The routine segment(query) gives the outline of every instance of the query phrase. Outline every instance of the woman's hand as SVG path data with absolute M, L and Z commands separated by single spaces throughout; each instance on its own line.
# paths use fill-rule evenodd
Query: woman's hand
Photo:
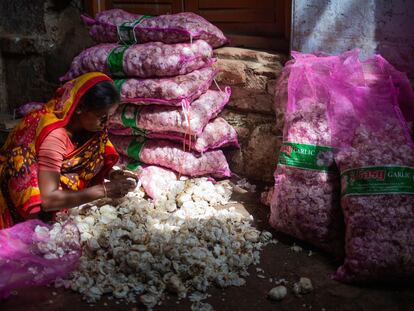
M 60 183 L 60 173 L 40 170 L 39 173 L 39 185 L 42 202 L 42 209 L 47 212 L 70 208 L 102 198 L 107 197 L 115 199 L 123 197 L 130 191 L 134 190 L 137 184 L 136 180 L 138 179 L 136 175 L 125 172 L 121 174 L 117 173 L 115 178 L 109 182 L 105 183 L 105 186 L 102 184 L 95 185 L 78 191 L 69 191 L 59 189 Z
M 125 179 L 130 178 L 134 179 L 136 182 L 137 184 L 138 180 L 138 177 L 136 173 L 130 171 L 120 170 L 113 170 L 109 175 L 109 180 L 112 181 Z
M 105 196 L 112 199 L 116 199 L 124 197 L 127 193 L 134 190 L 136 186 L 136 182 L 132 181 L 134 180 L 126 179 L 129 177 L 122 177 L 124 178 L 115 179 L 105 183 L 102 186 L 104 194 L 103 196 Z

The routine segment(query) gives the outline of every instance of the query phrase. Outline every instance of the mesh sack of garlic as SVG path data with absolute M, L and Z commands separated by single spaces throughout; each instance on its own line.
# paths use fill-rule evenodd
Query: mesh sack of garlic
M 116 126 L 108 130 L 112 135 L 123 136 L 128 136 L 143 135 L 151 139 L 165 139 L 170 140 L 184 144 L 192 150 L 203 154 L 205 151 L 230 146 L 239 148 L 237 132 L 226 120 L 220 117 L 217 117 L 206 125 L 202 133 L 198 136 L 186 135 L 182 133 L 172 132 L 158 132 L 144 131 L 131 127 Z
M 200 16 L 191 12 L 183 12 L 175 14 L 168 14 L 153 17 L 130 13 L 120 9 L 113 9 L 97 13 L 95 19 L 86 16 L 82 16 L 83 21 L 91 27 L 89 33 L 93 40 L 97 42 L 143 42 L 158 41 L 166 43 L 191 42 L 191 40 L 202 39 L 215 48 L 225 44 L 228 40 L 221 30 Z
M 23 287 L 37 285 L 45 285 L 53 281 L 57 278 L 64 277 L 75 268 L 79 261 L 81 254 L 79 231 L 74 223 L 68 222 L 61 224 L 48 225 L 39 220 L 29 220 L 18 224 L 8 229 L 0 230 L 0 298 L 8 296 L 11 291 Z
M 412 279 L 414 274 L 414 145 L 409 134 L 406 121 L 400 109 L 404 105 L 400 100 L 399 91 L 390 75 L 379 75 L 367 77 L 367 66 L 356 60 L 348 63 L 344 72 L 353 72 L 353 84 L 343 84 L 339 78 L 333 83 L 328 85 L 331 93 L 330 121 L 333 132 L 333 139 L 338 147 L 335 158 L 341 172 L 341 202 L 346 228 L 345 251 L 346 255 L 344 263 L 336 272 L 336 279 L 346 282 L 370 282 Z M 376 58 L 370 60 L 372 66 Z
M 231 89 L 227 86 L 223 91 L 210 89 L 191 104 L 187 111 L 173 107 L 163 106 L 157 105 L 145 106 L 130 104 L 121 105 L 110 117 L 108 123 L 108 128 L 132 127 L 145 132 L 171 132 L 188 134 L 193 135 L 200 135 L 209 121 L 220 113 L 228 102 L 231 94 Z
M 101 206 L 91 205 L 71 210 L 69 218 L 77 224 L 81 232 L 81 238 L 84 252 L 77 271 L 73 272 L 70 278 L 59 280 L 55 286 L 64 286 L 81 293 L 88 302 L 96 302 L 105 294 L 131 302 L 139 301 L 150 309 L 164 299 L 167 292 L 176 294 L 178 299 L 186 297 L 194 303 L 194 309 L 205 303 L 199 302 L 207 297 L 206 290 L 213 285 L 222 287 L 243 285 L 248 274 L 247 269 L 250 264 L 257 264 L 260 259 L 260 252 L 265 245 L 273 241 L 270 232 L 260 232 L 251 226 L 251 218 L 244 216 L 231 207 L 214 207 L 228 203 L 231 193 L 231 188 L 227 181 L 213 183 L 206 178 L 178 180 L 176 187 L 170 191 L 164 199 L 155 204 L 143 198 L 144 194 L 139 187 L 124 199 Z M 180 208 L 171 209 L 171 203 Z
M 114 80 L 115 85 L 119 88 L 120 92 L 121 101 L 124 102 L 149 105 L 147 104 L 162 105 L 181 106 L 183 101 L 192 102 L 206 92 L 210 87 L 214 78 L 217 73 L 215 69 L 210 66 L 192 72 L 185 75 L 179 75 L 174 77 L 143 79 L 132 78 L 126 79 L 118 79 Z
M 183 150 L 182 146 L 178 145 L 166 140 L 147 140 L 143 137 L 139 136 L 117 136 L 111 135 L 110 139 L 119 153 L 149 165 L 157 165 L 172 169 L 174 171 L 187 176 L 202 176 L 209 175 L 218 178 L 228 177 L 232 175 L 227 161 L 222 150 L 215 150 L 207 151 L 201 155 L 188 151 Z
M 329 76 L 335 65 L 341 61 L 341 57 L 335 57 L 327 58 L 297 53 L 293 53 L 295 60 L 287 69 L 289 75 L 288 82 L 279 81 L 279 85 L 287 87 L 287 98 L 285 92 L 279 91 L 282 98 L 277 98 L 277 103 L 280 107 L 280 101 L 287 101 L 286 105 L 283 141 L 279 157 L 278 165 L 274 175 L 275 179 L 274 193 L 271 202 L 271 209 L 270 224 L 277 230 L 308 242 L 324 250 L 337 256 L 341 256 L 343 252 L 343 224 L 339 202 L 339 174 L 335 165 L 330 131 L 327 115 L 327 105 L 329 98 L 324 86 L 320 79 L 325 76 Z
M 160 42 L 152 42 L 141 44 L 135 44 L 130 46 L 120 45 L 113 43 L 101 44 L 85 49 L 73 59 L 69 71 L 59 79 L 65 81 L 70 80 L 85 73 L 99 71 L 115 77 L 137 77 L 141 78 L 158 77 L 167 77 L 187 74 L 195 70 L 209 66 L 214 62 L 212 49 L 210 45 L 201 39 L 192 43 L 165 44 Z

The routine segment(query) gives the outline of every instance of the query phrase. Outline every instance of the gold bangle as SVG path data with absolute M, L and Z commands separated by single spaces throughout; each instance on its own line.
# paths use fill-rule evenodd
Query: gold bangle
M 105 184 L 106 183 L 101 184 L 103 185 L 104 193 L 105 197 L 104 195 L 104 198 L 107 198 L 107 190 Z

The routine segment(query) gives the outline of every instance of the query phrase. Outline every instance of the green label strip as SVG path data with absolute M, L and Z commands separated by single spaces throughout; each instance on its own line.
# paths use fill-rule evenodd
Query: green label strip
M 127 155 L 131 158 L 136 159 L 134 160 L 140 161 L 140 153 L 143 146 L 145 142 L 145 139 L 143 138 L 134 138 L 130 143 L 127 148 Z
M 287 166 L 294 167 L 311 170 L 326 171 L 332 172 L 337 171 L 337 168 L 334 161 L 333 152 L 333 148 L 329 147 L 294 143 L 286 142 L 282 144 L 279 156 L 278 164 Z
M 373 166 L 371 167 L 365 167 L 344 171 L 341 175 L 341 192 L 342 196 L 353 195 L 384 194 L 396 193 L 414 194 L 414 167 L 396 166 Z
M 121 115 L 121 120 L 122 124 L 126 127 L 137 128 L 136 120 L 141 108 L 140 106 L 127 104 L 123 107 Z
M 132 129 L 132 135 L 137 136 L 146 136 L 147 132 L 146 130 L 142 129 L 136 127 L 138 115 L 142 108 L 141 106 L 126 104 L 123 108 L 121 114 L 121 121 L 123 126 L 127 127 Z
M 122 85 L 125 83 L 126 79 L 115 79 L 114 82 L 115 87 L 118 89 L 119 94 L 120 94 L 122 89 Z
M 113 76 L 125 76 L 125 74 L 123 68 L 123 59 L 125 51 L 130 47 L 128 46 L 116 46 L 110 53 L 107 60 L 107 65 L 110 72 Z
M 134 34 L 134 29 L 136 25 L 140 23 L 145 19 L 147 18 L 151 18 L 153 16 L 147 15 L 143 15 L 145 16 L 142 16 L 138 19 L 132 22 L 126 22 L 120 25 L 117 30 L 118 30 L 118 36 L 120 40 L 121 43 L 126 44 L 133 44 L 137 42 L 135 37 Z
M 133 171 L 135 171 L 136 170 L 142 166 L 141 162 L 136 161 L 138 162 L 133 162 L 129 163 L 126 165 L 126 169 Z
M 141 129 L 134 127 L 132 127 L 132 135 L 137 136 L 142 136 L 146 137 L 147 131 L 145 129 Z

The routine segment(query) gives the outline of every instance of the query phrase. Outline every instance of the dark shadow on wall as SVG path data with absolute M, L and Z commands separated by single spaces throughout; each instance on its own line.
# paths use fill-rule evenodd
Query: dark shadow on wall
M 414 1 L 410 0 L 378 0 L 375 9 L 375 19 L 376 23 L 375 32 L 375 39 L 377 43 L 377 53 L 379 53 L 398 69 L 407 73 L 410 78 L 414 80 Z
M 81 50 L 92 45 L 86 26 L 81 22 L 80 15 L 83 9 L 79 6 L 80 0 L 65 1 L 45 0 L 40 1 L 12 0 L 0 0 L 0 52 L 3 58 L 3 72 L 5 79 L 5 88 L 9 112 L 26 102 L 35 101 L 46 101 L 52 96 L 56 88 L 60 83 L 58 79 L 67 71 L 72 60 Z

